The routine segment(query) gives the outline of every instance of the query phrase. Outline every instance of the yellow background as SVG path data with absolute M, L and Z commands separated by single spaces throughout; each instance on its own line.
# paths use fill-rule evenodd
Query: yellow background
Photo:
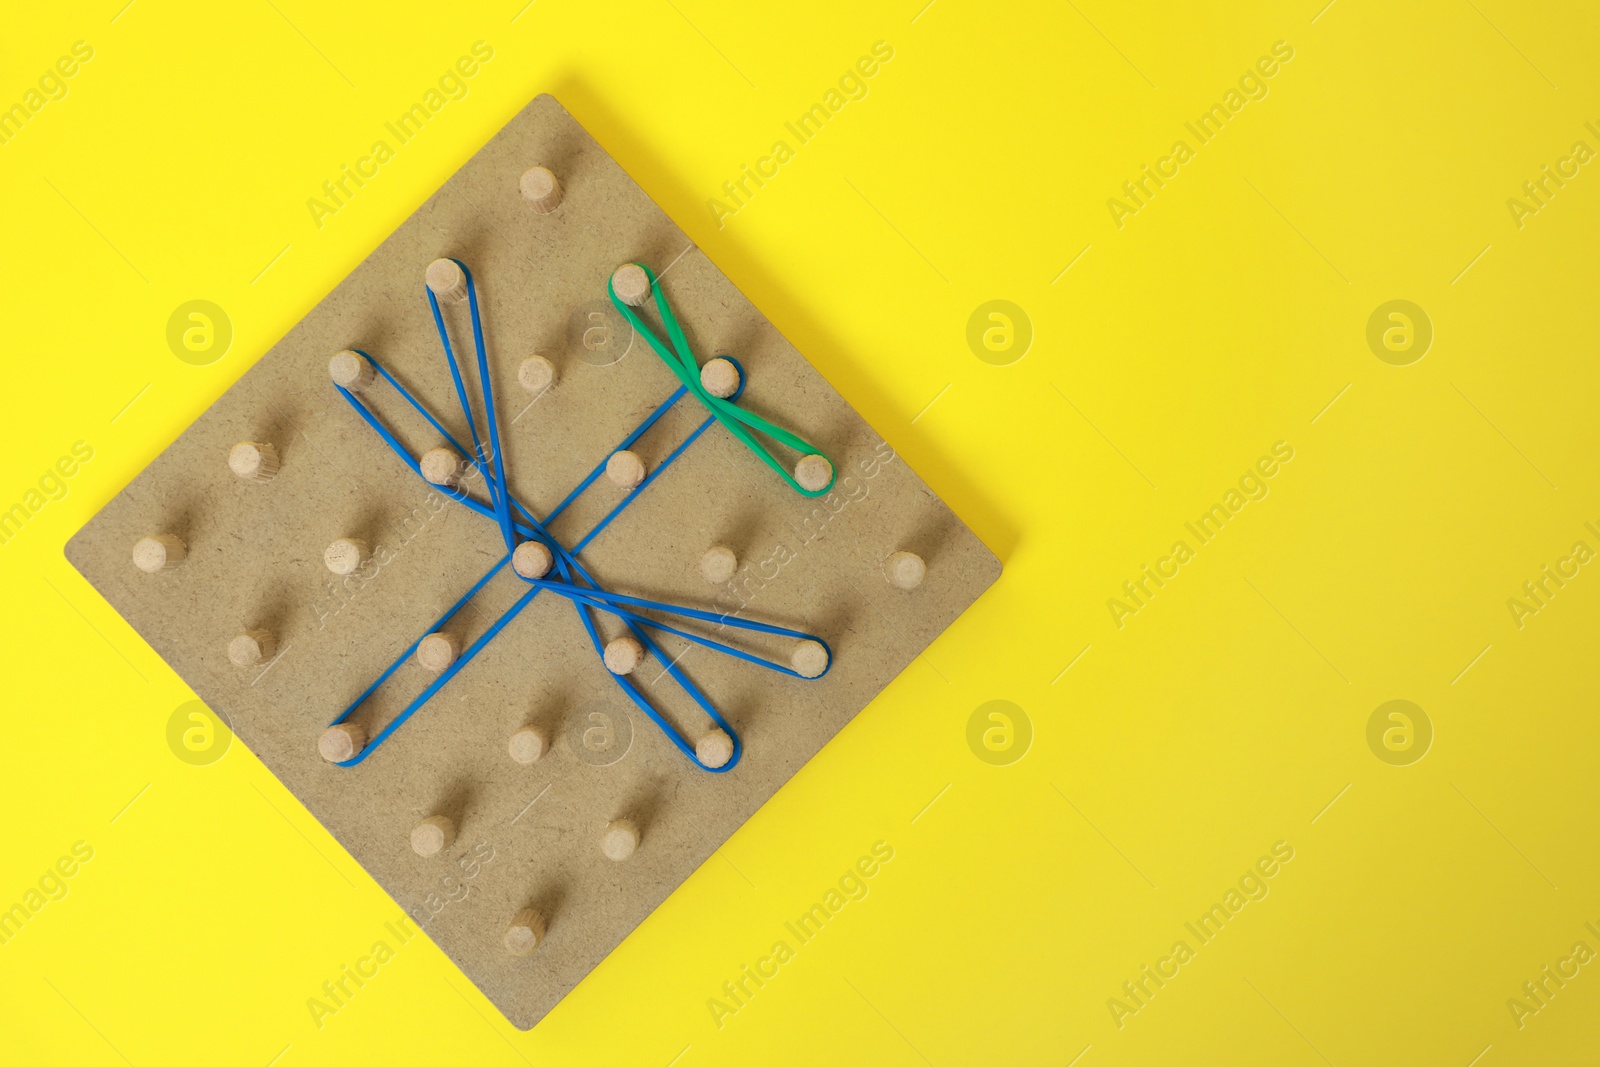
M 960 0 L 774 5 L 648 0 L 612 9 L 565 0 L 363 5 L 256 0 L 227 5 L 110 1 L 7 6 L 0 38 L 0 105 L 16 101 L 78 39 L 94 56 L 0 153 L 8 307 L 0 507 L 11 506 L 79 439 L 96 455 L 0 552 L 3 580 L 0 907 L 10 906 L 77 840 L 96 854 L 0 953 L 1 1059 L 22 1064 L 676 1063 L 1109 1064 L 1565 1064 L 1600 1058 L 1600 966 L 1590 963 L 1520 1029 L 1506 1002 L 1600 923 L 1595 726 L 1600 578 L 1588 565 L 1519 630 L 1506 602 L 1598 525 L 1595 255 L 1600 179 L 1592 162 L 1519 229 L 1505 202 L 1600 124 L 1600 13 L 1592 4 L 1336 3 L 991 5 Z M 320 1030 L 304 1004 L 401 912 L 240 744 L 208 767 L 176 759 L 165 726 L 189 691 L 62 559 L 63 543 L 534 94 L 552 91 L 1004 560 L 1002 580 L 530 1034 L 515 1031 L 425 938 L 414 940 Z M 878 839 L 896 853 L 856 901 L 719 1030 L 705 1004 Z M 304 203 L 480 39 L 495 58 L 349 205 L 317 229 Z M 1105 605 L 1278 440 L 1296 450 L 1269 486 L 1119 630 Z M 1295 58 L 1120 230 L 1105 205 L 1281 39 Z M 1280 839 L 1295 858 L 1137 1014 L 1115 1023 L 1107 1004 Z M 895 57 L 720 229 L 705 205 L 881 39 Z M 192 298 L 223 306 L 236 332 L 224 359 L 192 367 L 166 347 L 167 316 Z M 1423 307 L 1436 337 L 1419 363 L 1389 366 L 1366 346 L 1367 317 L 1391 298 Z M 994 367 L 967 348 L 967 317 L 991 298 L 1020 304 L 1036 331 L 1024 359 Z M 1008 767 L 981 762 L 967 744 L 968 716 L 991 699 L 1013 700 L 1032 722 L 1032 749 Z M 1367 719 L 1391 698 L 1416 702 L 1436 733 L 1421 762 L 1392 767 L 1367 747 Z

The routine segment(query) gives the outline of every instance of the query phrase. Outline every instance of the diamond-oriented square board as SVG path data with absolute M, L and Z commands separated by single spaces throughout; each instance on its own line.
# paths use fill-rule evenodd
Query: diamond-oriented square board
M 68 543 L 70 561 L 519 1028 L 532 1027 L 998 577 L 998 560 L 550 95 L 524 109 Z M 606 300 L 606 278 L 624 261 L 652 266 L 699 359 L 733 355 L 748 375 L 741 404 L 817 442 L 837 466 L 835 489 L 817 500 L 798 495 L 719 425 L 713 425 L 580 555 L 606 590 L 741 616 L 823 636 L 835 650 L 832 670 L 818 681 L 800 681 L 663 635 L 662 644 L 741 734 L 744 757 L 730 773 L 711 775 L 690 764 L 614 684 L 567 600 L 540 596 L 368 760 L 346 769 L 321 760 L 319 733 L 505 552 L 495 523 L 440 496 L 401 463 L 335 391 L 325 368 L 334 351 L 358 347 L 383 364 L 462 441 L 467 437 L 421 282 L 425 265 L 443 255 L 461 259 L 476 279 L 512 495 L 543 517 L 679 384 Z M 635 676 L 649 699 L 690 739 L 710 728 L 707 718 L 652 658 Z M 633 446 L 652 470 L 707 417 L 687 396 Z M 442 442 L 390 389 L 380 386 L 362 394 L 414 455 Z M 407 661 L 357 714 L 375 732 L 427 684 L 425 671 Z M 551 530 L 569 546 L 619 501 L 625 491 L 599 478 Z M 525 587 L 502 573 L 464 610 L 463 642 L 476 640 Z M 273 442 L 283 465 L 270 482 L 249 482 L 229 472 L 227 452 L 238 441 Z M 148 575 L 131 564 L 132 544 L 158 531 L 182 538 L 189 555 L 175 569 Z M 545 915 L 548 937 L 529 957 L 510 955 L 500 939 L 512 916 L 530 905 Z M 518 193 L 518 176 L 535 164 L 556 172 L 565 192 L 553 214 L 538 214 Z M 423 859 L 409 847 L 412 826 L 439 812 L 456 821 L 457 838 L 443 853 Z M 227 656 L 228 640 L 246 628 L 272 632 L 277 653 L 266 665 L 240 669 Z M 345 535 L 369 542 L 373 560 L 342 580 L 325 569 L 323 547 Z M 619 817 L 640 825 L 640 848 L 620 864 L 600 854 L 601 829 Z M 884 580 L 884 559 L 902 549 L 927 560 L 926 581 L 908 592 Z M 733 546 L 741 568 L 727 585 L 709 586 L 697 566 L 711 544 Z M 545 731 L 551 750 L 531 767 L 508 758 L 508 737 L 526 724 Z M 536 353 L 556 365 L 556 385 L 535 397 L 517 387 L 517 367 Z M 464 310 L 447 312 L 459 356 L 472 359 Z M 783 661 L 787 645 L 760 640 L 741 644 Z M 614 619 L 600 616 L 602 637 L 621 632 Z

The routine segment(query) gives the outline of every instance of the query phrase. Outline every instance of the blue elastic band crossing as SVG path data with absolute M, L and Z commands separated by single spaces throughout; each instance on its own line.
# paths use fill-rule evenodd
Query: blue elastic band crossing
M 733 727 L 645 630 L 669 634 L 783 674 L 806 679 L 791 668 L 643 615 L 636 609 L 758 633 L 816 641 L 826 650 L 830 670 L 833 650 L 819 636 L 727 615 L 612 593 L 601 588 L 575 557 L 718 420 L 708 417 L 637 486 L 569 550 L 546 529 L 601 475 L 611 454 L 629 447 L 690 391 L 686 385 L 677 389 L 612 451 L 541 521 L 509 493 L 475 284 L 468 268 L 456 259 L 465 277 L 488 442 L 480 438 L 477 419 L 435 294 L 425 290 L 473 444 L 471 453 L 385 368 L 365 352 L 353 349 L 486 480 L 488 505 L 455 486 L 429 485 L 473 511 L 497 521 L 507 553 L 390 665 L 330 725 L 345 721 L 413 654 L 426 636 L 440 630 L 497 574 L 506 569 L 520 539 L 537 540 L 551 550 L 556 576 L 530 580 L 517 575 L 530 588 L 359 752 L 337 765 L 347 768 L 363 761 L 491 642 L 540 592 L 547 591 L 570 600 L 603 662 L 603 646 L 592 615 L 597 610 L 615 617 L 664 664 L 667 672 L 732 740 L 733 754 L 722 767 L 706 767 L 688 741 L 645 699 L 629 676 L 611 674 L 612 679 L 694 764 L 715 774 L 732 770 L 742 756 L 742 743 Z M 420 464 L 359 397 L 338 384 L 337 391 L 405 464 L 421 478 Z M 744 369 L 733 360 L 741 383 L 731 402 L 744 392 Z

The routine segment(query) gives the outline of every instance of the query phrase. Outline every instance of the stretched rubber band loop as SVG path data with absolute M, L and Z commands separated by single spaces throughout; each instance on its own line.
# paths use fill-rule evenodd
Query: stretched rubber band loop
M 629 305 L 616 296 L 612 282 L 608 278 L 607 291 L 613 304 L 670 369 L 720 423 L 797 492 L 806 497 L 820 497 L 832 489 L 838 473 L 833 461 L 818 449 L 792 432 L 731 402 L 738 397 L 726 399 L 714 396 L 701 384 L 699 366 L 671 307 L 649 267 L 635 263 L 649 279 L 649 292 L 656 304 L 671 343 L 670 347 L 662 342 Z M 804 455 L 819 455 L 828 461 L 831 473 L 827 484 L 816 490 L 808 490 L 798 484 L 789 470 L 751 433 L 752 429 Z M 745 376 L 740 368 L 741 393 Z
M 515 539 L 512 531 L 503 456 L 500 446 L 492 380 L 489 373 L 480 313 L 473 276 L 465 264 L 458 260 L 451 259 L 463 271 L 468 297 L 472 330 L 478 365 L 479 385 L 483 397 L 490 444 L 490 456 L 484 456 L 470 397 L 467 393 L 437 298 L 430 287 L 423 287 L 445 352 L 454 385 L 473 440 L 477 458 L 493 464 L 494 478 L 487 478 L 491 501 L 508 551 L 514 551 Z

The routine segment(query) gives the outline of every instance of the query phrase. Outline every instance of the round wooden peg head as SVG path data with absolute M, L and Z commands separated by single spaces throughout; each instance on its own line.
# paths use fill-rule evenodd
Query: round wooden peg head
M 891 585 L 903 590 L 912 590 L 921 585 L 926 575 L 926 562 L 915 553 L 901 550 L 893 553 L 885 560 L 884 569 L 886 578 Z
M 611 279 L 612 290 L 619 299 L 631 306 L 641 306 L 650 295 L 651 283 L 649 277 L 641 266 L 635 263 L 628 263 L 617 268 Z
M 172 569 L 186 558 L 186 546 L 182 540 L 171 534 L 155 534 L 141 539 L 133 546 L 132 557 L 135 566 L 143 572 L 154 573 Z
M 536 396 L 541 394 L 553 384 L 555 377 L 555 369 L 550 360 L 540 355 L 533 355 L 521 362 L 518 369 L 518 380 L 521 387 L 530 394 Z
M 359 391 L 369 385 L 376 378 L 376 372 L 370 361 L 354 350 L 347 349 L 339 352 L 330 358 L 328 366 L 330 377 L 336 385 L 350 391 Z
M 545 920 L 534 908 L 523 908 L 513 919 L 503 935 L 502 942 L 506 950 L 511 954 L 517 956 L 526 956 L 531 954 L 544 939 L 546 930 Z
M 609 671 L 618 675 L 628 675 L 637 669 L 644 659 L 645 651 L 641 643 L 633 637 L 625 635 L 612 640 L 604 647 L 603 656 L 604 664 Z
M 365 729 L 358 722 L 346 721 L 329 727 L 319 738 L 318 747 L 321 757 L 331 763 L 346 762 L 362 750 L 366 743 L 367 737 Z
M 602 834 L 600 845 L 602 853 L 609 859 L 620 862 L 629 858 L 636 851 L 639 841 L 639 831 L 632 821 L 624 819 L 614 821 L 608 824 Z
M 328 570 L 335 575 L 342 576 L 350 575 L 360 568 L 369 556 L 369 547 L 364 541 L 354 538 L 339 538 L 328 545 L 324 553 L 324 561 Z
M 431 672 L 440 673 L 447 669 L 454 663 L 459 651 L 458 643 L 453 635 L 441 631 L 427 635 L 417 646 L 415 657 L 420 665 Z
M 562 200 L 562 186 L 551 170 L 541 166 L 535 166 L 523 172 L 519 180 L 519 190 L 522 196 L 537 213 L 546 214 L 553 212 Z
M 715 769 L 726 765 L 733 755 L 733 743 L 731 737 L 721 729 L 714 729 L 700 738 L 696 744 L 696 756 L 700 763 L 709 768 Z
M 826 647 L 819 642 L 812 640 L 803 640 L 796 645 L 791 655 L 791 666 L 795 672 L 808 679 L 821 676 L 829 666 L 830 658 Z
M 458 482 L 464 466 L 464 461 L 458 452 L 448 447 L 437 447 L 424 452 L 419 459 L 419 468 L 424 479 L 432 484 L 442 486 L 454 486 Z
M 643 481 L 646 474 L 645 464 L 637 454 L 628 450 L 618 450 L 608 458 L 605 469 L 607 477 L 619 487 L 630 490 L 636 487 Z
M 425 276 L 426 285 L 440 302 L 444 304 L 458 303 L 467 299 L 466 275 L 460 265 L 452 259 L 442 258 L 431 262 L 426 269 Z
M 724 584 L 732 579 L 738 568 L 738 560 L 733 550 L 723 545 L 714 545 L 706 550 L 699 563 L 699 570 L 702 577 L 709 583 L 716 585 Z
M 519 764 L 530 765 L 538 761 L 548 749 L 548 743 L 543 733 L 534 727 L 523 727 L 514 733 L 509 740 L 508 749 L 511 758 Z
M 413 828 L 410 835 L 411 847 L 416 854 L 423 857 L 430 857 L 449 847 L 456 837 L 456 829 L 452 819 L 444 815 L 434 815 L 422 821 Z
M 530 540 L 522 542 L 513 552 L 511 563 L 514 572 L 523 578 L 536 579 L 545 577 L 550 571 L 553 565 L 553 556 L 548 547 L 540 541 Z
M 228 655 L 231 662 L 238 667 L 252 667 L 271 659 L 275 651 L 275 640 L 272 634 L 263 630 L 250 630 L 235 636 L 228 645 Z
M 738 391 L 740 383 L 740 372 L 733 362 L 723 357 L 716 357 L 703 364 L 700 370 L 700 378 L 703 388 L 713 396 L 725 399 L 731 397 Z
M 818 492 L 827 487 L 834 477 L 834 468 L 827 458 L 818 454 L 812 454 L 803 457 L 798 461 L 794 469 L 794 480 L 807 492 Z
M 270 481 L 279 470 L 279 458 L 273 445 L 269 443 L 241 442 L 233 446 L 229 453 L 228 464 L 233 473 L 243 479 L 258 482 Z

